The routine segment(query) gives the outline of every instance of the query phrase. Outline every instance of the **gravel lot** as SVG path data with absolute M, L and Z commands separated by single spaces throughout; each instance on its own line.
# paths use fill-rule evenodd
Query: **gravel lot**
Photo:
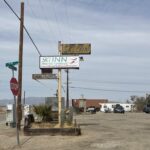
M 80 125 L 82 130 L 81 129 L 82 135 L 80 136 L 24 136 L 22 132 L 20 132 L 20 141 L 21 145 L 16 147 L 16 142 L 15 129 L 9 128 L 11 127 L 6 127 L 0 114 L 0 150 L 12 150 L 10 149 L 19 150 L 17 149 L 26 150 L 49 150 L 47 149 L 56 150 L 150 150 L 150 114 L 140 113 L 128 113 L 122 114 L 106 113 L 102 113 L 98 112 L 97 114 L 85 115 L 79 115 L 75 117 Z
M 0 123 L 5 122 L 6 117 L 5 113 L 0 113 Z

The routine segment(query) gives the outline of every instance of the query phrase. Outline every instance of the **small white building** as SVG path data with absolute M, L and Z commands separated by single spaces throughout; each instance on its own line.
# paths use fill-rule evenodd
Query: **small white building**
M 15 127 L 16 118 L 15 115 L 15 109 L 16 109 L 14 104 L 7 104 L 6 107 L 6 125 L 10 125 L 11 127 Z
M 114 107 L 117 105 L 115 104 L 119 104 L 124 108 L 125 112 L 129 112 L 133 111 L 134 107 L 134 104 L 124 103 L 103 103 L 99 104 L 101 105 L 100 111 L 102 112 L 106 112 L 104 111 L 109 109 L 112 113 L 114 109 Z
M 32 106 L 27 104 L 25 104 L 23 108 L 24 108 L 24 116 L 26 116 L 30 114 L 32 114 Z

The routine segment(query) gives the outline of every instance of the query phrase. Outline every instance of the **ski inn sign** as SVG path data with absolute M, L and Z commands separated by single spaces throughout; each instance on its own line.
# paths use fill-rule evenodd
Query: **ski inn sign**
M 79 67 L 79 56 L 41 56 L 40 59 L 40 69 L 46 68 L 57 69 L 78 69 Z

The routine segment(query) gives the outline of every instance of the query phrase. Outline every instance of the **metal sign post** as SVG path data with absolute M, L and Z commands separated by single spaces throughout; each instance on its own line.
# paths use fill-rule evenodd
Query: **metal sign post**
M 61 91 L 62 86 L 61 71 L 63 69 L 79 69 L 79 65 L 80 59 L 79 54 L 87 55 L 91 54 L 91 45 L 90 43 L 78 44 L 61 44 L 61 41 L 59 41 L 58 44 L 58 56 L 40 56 L 39 59 L 40 60 L 39 64 L 39 68 L 42 70 L 44 70 L 45 69 L 49 71 L 47 73 L 52 69 L 58 69 L 58 76 L 57 74 L 58 84 L 58 115 L 59 127 L 63 126 L 62 125 L 62 120 L 61 116 L 62 108 L 62 103 L 61 99 L 62 95 Z M 33 74 L 32 78 L 36 80 L 37 79 L 55 79 L 56 77 L 52 75 L 54 75 L 55 74 L 44 74 L 43 71 L 42 72 L 43 74 Z M 69 106 L 69 93 L 67 93 L 67 109 Z M 67 91 L 69 92 L 69 87 L 67 87 Z M 68 75 L 67 77 L 67 82 L 68 80 Z M 84 58 L 82 57 L 81 57 L 82 59 Z
M 18 70 L 17 69 L 14 65 L 17 65 L 18 63 L 18 61 L 14 62 L 12 62 L 6 63 L 6 67 L 7 67 L 12 70 L 12 77 L 10 81 L 10 88 L 14 96 L 14 100 L 15 110 L 15 118 L 16 128 L 16 132 L 17 144 L 20 145 L 19 134 L 18 121 L 17 106 L 16 97 L 18 94 L 18 92 L 19 88 L 18 83 L 16 79 L 15 77 L 14 79 L 14 71 Z
M 14 96 L 14 102 L 15 106 L 16 110 L 15 108 L 16 121 L 16 132 L 17 140 L 17 144 L 20 145 L 19 133 L 18 122 L 18 118 L 17 107 L 16 96 Z
M 13 74 L 13 76 L 11 80 L 10 81 L 10 88 L 14 96 L 15 111 L 15 115 L 16 129 L 17 143 L 19 145 L 20 145 L 19 136 L 18 121 L 17 107 L 16 96 L 18 95 L 18 91 L 19 87 L 18 89 L 18 83 L 16 79 L 14 77 L 14 70 L 12 70 Z

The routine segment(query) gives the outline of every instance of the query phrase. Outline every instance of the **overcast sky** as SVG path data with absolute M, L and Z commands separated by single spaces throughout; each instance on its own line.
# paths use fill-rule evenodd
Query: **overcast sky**
M 58 55 L 58 41 L 62 41 L 62 43 L 91 43 L 92 47 L 92 53 L 88 56 L 84 56 L 84 61 L 80 63 L 80 70 L 70 70 L 69 76 L 70 80 L 70 98 L 80 98 L 82 94 L 86 98 L 104 98 L 116 101 L 124 101 L 130 98 L 131 95 L 145 96 L 146 93 L 150 92 L 150 58 L 150 9 L 150 0 L 67 0 L 25 0 L 25 25 L 43 56 Z M 1 0 L 0 3 L 0 71 L 0 99 L 13 98 L 12 94 L 10 90 L 9 82 L 12 75 L 10 70 L 5 67 L 5 63 L 18 60 L 19 38 L 19 22 L 18 20 L 6 5 L 3 0 Z M 23 91 L 26 91 L 26 97 L 34 96 L 45 97 L 52 96 L 56 93 L 57 81 L 54 80 L 37 82 L 32 79 L 32 74 L 40 73 L 39 64 L 39 55 L 25 32 L 24 35 L 24 47 L 23 70 Z M 19 16 L 20 13 L 20 4 L 19 0 L 7 0 L 7 1 Z M 64 97 L 66 94 L 66 74 L 63 69 L 63 88 L 62 93 Z M 15 75 L 17 78 L 17 71 Z

